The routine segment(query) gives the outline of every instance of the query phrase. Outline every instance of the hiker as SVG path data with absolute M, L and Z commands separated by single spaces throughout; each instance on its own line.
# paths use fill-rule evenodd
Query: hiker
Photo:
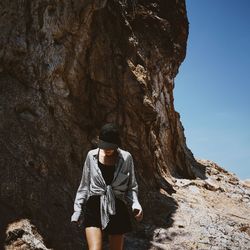
M 138 185 L 135 176 L 133 159 L 130 153 L 120 148 L 121 143 L 118 126 L 114 123 L 107 123 L 101 128 L 98 139 L 97 148 L 89 150 L 84 163 L 81 181 L 77 191 L 74 203 L 74 212 L 70 220 L 80 226 L 81 223 L 79 219 L 83 211 L 82 209 L 84 205 L 83 222 L 88 246 L 90 250 L 102 250 L 102 237 L 104 232 L 108 233 L 110 250 L 123 250 L 124 234 L 128 232 L 132 231 L 132 226 L 127 205 L 129 204 L 137 221 L 141 221 L 143 217 L 143 213 L 142 208 L 138 200 Z

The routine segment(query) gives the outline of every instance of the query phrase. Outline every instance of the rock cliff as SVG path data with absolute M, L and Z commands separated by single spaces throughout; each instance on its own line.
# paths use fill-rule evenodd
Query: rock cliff
M 216 179 L 215 184 L 211 184 L 208 171 L 216 168 L 196 159 L 186 145 L 184 130 L 180 120 L 180 115 L 174 110 L 174 79 L 185 56 L 188 33 L 188 23 L 184 0 L 74 0 L 70 1 L 62 0 L 16 0 L 10 1 L 2 0 L 0 6 L 0 117 L 1 166 L 0 171 L 0 198 L 1 244 L 8 249 L 80 249 L 84 248 L 83 231 L 71 229 L 70 220 L 76 190 L 79 184 L 83 162 L 88 150 L 95 146 L 93 143 L 100 128 L 107 121 L 117 122 L 121 126 L 122 147 L 132 153 L 135 162 L 141 202 L 144 208 L 145 216 L 143 223 L 134 223 L 135 232 L 126 237 L 126 249 L 180 249 L 184 246 L 209 250 L 213 243 L 223 247 L 229 244 L 225 239 L 223 245 L 219 238 L 213 239 L 218 231 L 222 232 L 221 222 L 225 217 L 216 214 L 215 208 L 208 206 L 210 199 L 224 199 L 231 203 L 230 195 L 233 188 L 238 189 L 232 201 L 234 205 L 229 214 L 234 214 L 228 227 L 232 237 L 234 227 L 237 233 L 232 244 L 235 250 L 238 244 L 249 244 L 249 221 L 245 220 L 244 212 L 249 211 L 249 194 L 247 187 L 240 186 L 239 181 L 229 184 L 229 190 L 225 191 L 227 176 L 223 171 L 220 180 Z M 235 213 L 237 204 L 244 204 L 243 215 Z M 208 212 L 212 215 L 208 218 L 204 218 Z M 206 227 L 207 222 L 215 226 Z M 200 218 L 204 219 L 201 227 Z M 245 240 L 240 243 L 240 237 Z

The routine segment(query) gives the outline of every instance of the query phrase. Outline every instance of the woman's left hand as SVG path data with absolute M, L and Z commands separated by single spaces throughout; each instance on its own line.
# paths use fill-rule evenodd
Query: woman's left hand
M 134 209 L 133 212 L 134 215 L 136 220 L 139 221 L 141 221 L 143 218 L 143 211 L 138 209 Z

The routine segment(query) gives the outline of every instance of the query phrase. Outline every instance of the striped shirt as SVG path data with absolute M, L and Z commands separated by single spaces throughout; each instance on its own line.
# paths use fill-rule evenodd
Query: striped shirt
M 134 165 L 132 156 L 129 152 L 122 149 L 118 147 L 118 158 L 115 164 L 115 170 L 113 179 L 110 185 L 106 185 L 106 183 L 98 166 L 98 152 L 99 148 L 93 149 L 89 151 L 86 158 L 84 163 L 82 172 L 82 176 L 76 195 L 74 203 L 74 212 L 71 217 L 71 221 L 78 221 L 79 218 L 82 212 L 82 207 L 86 202 L 90 196 L 95 195 L 100 195 L 100 206 L 101 218 L 102 230 L 106 227 L 109 221 L 109 215 L 113 215 L 116 213 L 115 202 L 115 197 L 116 197 L 129 202 L 133 209 L 143 210 L 138 200 L 138 186 L 135 175 L 134 169 Z

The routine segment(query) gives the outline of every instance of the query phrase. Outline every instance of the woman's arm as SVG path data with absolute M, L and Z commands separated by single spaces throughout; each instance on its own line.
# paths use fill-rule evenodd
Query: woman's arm
M 127 193 L 126 197 L 127 197 L 130 203 L 132 203 L 132 210 L 138 209 L 138 210 L 142 211 L 142 208 L 138 200 L 138 186 L 137 181 L 135 176 L 134 165 L 133 158 L 131 154 L 128 157 L 128 163 L 130 167 L 130 176 Z
M 90 179 L 90 166 L 89 153 L 88 153 L 84 163 L 81 180 L 77 191 L 74 203 L 74 212 L 72 216 L 71 217 L 71 222 L 74 221 L 78 221 L 82 211 L 82 206 L 86 200 L 88 196 Z

